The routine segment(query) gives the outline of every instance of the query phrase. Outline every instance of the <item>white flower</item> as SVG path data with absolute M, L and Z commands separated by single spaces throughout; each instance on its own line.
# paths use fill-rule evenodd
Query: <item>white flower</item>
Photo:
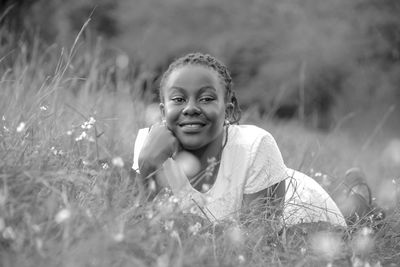
M 108 163 L 103 163 L 102 166 L 103 169 L 105 170 L 109 169 L 109 167 Z
M 202 186 L 202 192 L 206 192 L 209 191 L 210 187 L 210 185 L 206 183 L 205 182 Z
M 230 227 L 227 232 L 227 235 L 231 242 L 231 243 L 236 244 L 241 244 L 243 241 L 243 237 L 242 230 L 238 227 L 240 226 L 232 226 L 234 227 Z
M 17 132 L 21 132 L 24 131 L 26 125 L 25 122 L 20 122 L 20 123 L 16 129 Z
M 71 217 L 71 213 L 69 209 L 63 209 L 61 210 L 57 213 L 55 217 L 55 221 L 59 224 L 64 222 L 70 218 Z
M 56 150 L 54 146 L 49 149 L 52 151 L 53 155 L 57 155 L 58 151 Z
M 170 221 L 166 221 L 164 224 L 164 228 L 166 231 L 170 231 L 172 230 L 174 225 L 174 221 L 172 220 L 168 220 Z
M 322 173 L 320 172 L 316 172 L 314 176 L 317 177 L 321 177 L 322 175 Z
M 124 234 L 122 232 L 118 232 L 120 233 L 117 233 L 112 236 L 114 240 L 114 241 L 119 242 L 123 241 L 124 239 Z
M 88 123 L 88 124 L 93 125 L 95 124 L 96 120 L 92 117 L 90 117 Z
M 9 226 L 5 228 L 3 232 L 3 238 L 5 239 L 14 240 L 16 238 L 16 234 L 12 227 Z
M 85 131 L 80 134 L 82 135 L 79 135 L 76 139 L 75 137 L 75 141 L 80 141 L 87 138 L 87 134 Z
M 201 228 L 202 227 L 201 223 L 197 222 L 196 223 L 188 228 L 188 230 L 191 234 L 196 235 L 197 235 L 197 234 Z
M 238 257 L 238 259 L 241 264 L 245 262 L 245 258 L 241 253 Z
M 311 246 L 313 250 L 313 251 L 329 260 L 333 259 L 340 253 L 343 246 L 340 236 L 336 234 L 328 232 L 320 232 L 313 235 L 311 241 Z
M 125 54 L 119 54 L 116 59 L 116 63 L 117 67 L 121 69 L 125 69 L 128 66 L 129 62 L 129 57 Z
M 73 131 L 71 130 L 69 130 L 65 133 L 69 136 L 71 136 L 73 133 Z
M 120 157 L 114 157 L 112 160 L 112 164 L 116 167 L 120 167 L 120 168 L 124 167 L 124 162 L 122 158 Z
M 364 228 L 360 229 L 358 233 L 357 233 L 352 241 L 352 247 L 354 252 L 358 255 L 366 255 L 372 251 L 374 247 L 375 243 L 372 234 L 373 234 L 373 230 L 371 228 L 367 227 L 362 227 Z
M 43 111 L 47 111 L 48 107 L 44 105 L 42 106 L 40 106 L 40 110 Z

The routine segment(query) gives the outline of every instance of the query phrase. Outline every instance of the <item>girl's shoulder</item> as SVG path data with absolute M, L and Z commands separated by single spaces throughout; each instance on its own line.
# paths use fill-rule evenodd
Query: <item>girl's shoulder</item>
M 251 145 L 264 139 L 270 140 L 273 141 L 274 139 L 272 135 L 266 130 L 257 126 L 253 125 L 231 125 L 229 130 L 229 134 L 227 134 L 231 136 L 231 141 L 237 144 Z

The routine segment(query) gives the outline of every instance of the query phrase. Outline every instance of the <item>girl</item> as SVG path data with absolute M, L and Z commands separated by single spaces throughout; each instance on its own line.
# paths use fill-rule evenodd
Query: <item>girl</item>
M 146 180 L 155 179 L 156 188 L 169 187 L 178 199 L 183 210 L 189 209 L 213 221 L 228 219 L 238 219 L 241 212 L 249 208 L 265 213 L 267 204 L 264 200 L 274 199 L 273 204 L 278 205 L 283 202 L 282 221 L 287 224 L 324 221 L 339 225 L 346 226 L 343 216 L 334 202 L 329 196 L 312 178 L 286 167 L 283 161 L 281 153 L 272 135 L 263 129 L 250 125 L 238 125 L 240 117 L 240 109 L 232 87 L 232 81 L 226 66 L 212 56 L 199 53 L 194 53 L 183 56 L 172 63 L 162 77 L 160 84 L 160 109 L 163 122 L 139 131 L 135 144 L 133 168 Z M 260 202 L 265 205 L 255 205 Z

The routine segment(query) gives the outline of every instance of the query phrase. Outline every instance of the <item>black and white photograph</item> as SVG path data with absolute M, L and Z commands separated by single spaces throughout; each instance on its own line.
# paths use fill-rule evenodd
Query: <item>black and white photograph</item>
M 400 267 L 400 0 L 113 0 L 0 0 L 0 267 L 132 267 L 307 266 Z

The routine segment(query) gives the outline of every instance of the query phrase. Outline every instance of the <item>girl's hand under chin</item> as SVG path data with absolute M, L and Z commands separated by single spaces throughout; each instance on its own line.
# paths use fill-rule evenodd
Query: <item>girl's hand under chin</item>
M 187 177 L 192 177 L 200 171 L 200 161 L 191 153 L 183 149 L 178 140 L 165 124 L 159 124 L 153 125 L 149 134 L 149 139 L 153 141 L 151 145 L 146 149 L 154 155 L 160 154 L 160 157 L 155 160 L 155 162 L 158 166 L 165 162 L 171 156 L 178 164 Z
M 148 155 L 152 155 L 151 157 L 154 162 L 153 163 L 157 165 L 160 165 L 166 160 L 170 157 L 174 157 L 181 149 L 180 143 L 173 133 L 166 125 L 162 123 L 157 123 L 159 124 L 154 124 L 151 128 L 145 144 L 145 148 Z
M 159 168 L 168 158 L 173 156 L 180 150 L 180 146 L 179 142 L 172 132 L 169 130 L 165 124 L 158 123 L 153 125 L 150 130 L 139 155 L 139 160 L 138 158 L 140 173 L 145 177 L 146 177 Z

